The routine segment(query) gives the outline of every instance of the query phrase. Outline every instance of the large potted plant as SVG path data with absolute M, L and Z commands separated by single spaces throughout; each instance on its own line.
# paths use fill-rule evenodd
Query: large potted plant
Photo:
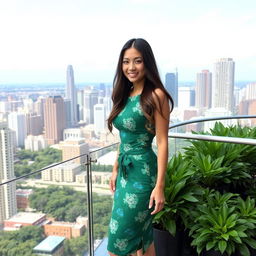
M 181 246 L 180 231 L 185 229 L 183 223 L 185 224 L 187 220 L 186 216 L 189 215 L 189 208 L 193 203 L 198 202 L 197 195 L 201 194 L 201 190 L 195 182 L 193 178 L 194 170 L 189 168 L 189 162 L 184 160 L 181 154 L 172 157 L 167 166 L 165 193 L 165 205 L 162 211 L 156 214 L 154 218 L 154 235 L 156 251 L 158 256 L 162 256 L 169 255 L 171 250 L 173 256 L 180 255 Z
M 194 218 L 194 222 L 190 226 L 190 234 L 193 238 L 192 245 L 196 247 L 198 254 L 202 253 L 203 256 L 210 256 L 224 255 L 228 256 L 233 255 L 237 252 L 243 256 L 250 256 L 250 248 L 255 248 L 255 241 L 251 236 L 255 231 L 256 226 L 254 217 L 255 217 L 254 208 L 249 200 L 245 203 L 242 199 L 238 199 L 237 195 L 229 193 L 222 195 L 216 191 L 211 191 L 204 197 L 208 199 L 201 202 L 201 205 L 197 205 L 196 209 L 192 214 L 192 218 Z

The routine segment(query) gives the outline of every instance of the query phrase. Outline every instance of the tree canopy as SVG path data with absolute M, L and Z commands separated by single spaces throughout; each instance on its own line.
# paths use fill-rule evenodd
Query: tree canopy
M 19 162 L 15 164 L 14 168 L 16 177 L 20 177 L 21 176 L 43 168 L 51 164 L 56 163 L 61 161 L 61 151 L 59 150 L 48 147 L 49 148 L 47 148 L 43 150 L 34 152 L 29 150 L 21 150 L 17 152 L 17 157 L 20 161 Z M 37 177 L 41 177 L 41 174 L 38 174 Z M 31 164 L 28 162 L 32 161 L 32 163 Z
M 3 256 L 11 256 L 20 255 L 33 256 L 32 250 L 38 243 L 44 239 L 43 229 L 41 227 L 35 226 L 28 226 L 22 228 L 18 231 L 13 231 L 7 232 L 1 231 L 0 234 L 0 255 Z

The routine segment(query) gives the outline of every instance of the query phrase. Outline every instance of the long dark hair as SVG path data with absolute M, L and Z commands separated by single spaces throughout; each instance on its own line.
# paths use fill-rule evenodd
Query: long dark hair
M 173 99 L 166 90 L 163 85 L 161 81 L 156 63 L 152 50 L 148 42 L 143 39 L 139 38 L 137 39 L 131 39 L 125 43 L 120 53 L 115 76 L 113 84 L 113 91 L 112 95 L 113 107 L 111 112 L 107 121 L 109 130 L 112 132 L 113 127 L 112 123 L 116 116 L 121 112 L 125 105 L 130 94 L 133 85 L 125 76 L 122 70 L 122 66 L 124 54 L 126 50 L 133 47 L 141 53 L 143 59 L 145 71 L 145 81 L 143 90 L 140 99 L 140 103 L 144 114 L 148 121 L 147 129 L 154 133 L 154 129 L 149 128 L 154 126 L 154 112 L 156 108 L 156 105 L 153 99 L 152 93 L 154 93 L 158 101 L 159 109 L 160 114 L 163 116 L 162 109 L 162 105 L 158 96 L 154 90 L 157 88 L 161 89 L 166 95 L 169 100 L 171 104 L 171 112 L 173 108 Z

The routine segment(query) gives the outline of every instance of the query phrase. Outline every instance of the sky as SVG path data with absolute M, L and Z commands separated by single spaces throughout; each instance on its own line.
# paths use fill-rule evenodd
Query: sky
M 233 58 L 236 64 L 235 81 L 256 81 L 256 0 L 250 0 L 144 0 L 13 0 L 0 0 L 0 84 L 17 83 L 65 83 L 67 65 L 73 65 L 76 83 L 91 82 L 112 82 L 121 48 L 131 38 L 144 38 L 149 42 L 153 50 L 162 79 L 167 72 L 174 72 L 177 67 L 180 81 L 195 81 L 197 73 L 204 69 L 213 70 L 213 63 L 220 58 Z

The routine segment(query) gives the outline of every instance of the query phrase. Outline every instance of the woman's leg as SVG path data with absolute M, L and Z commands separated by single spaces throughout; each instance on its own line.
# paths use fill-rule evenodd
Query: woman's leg
M 110 256 L 119 256 L 117 255 L 116 255 L 110 252 L 108 252 Z
M 145 253 L 145 254 L 142 253 L 142 249 L 138 250 L 137 252 L 137 256 L 156 256 L 155 249 L 153 241 L 152 243 L 149 247 Z

